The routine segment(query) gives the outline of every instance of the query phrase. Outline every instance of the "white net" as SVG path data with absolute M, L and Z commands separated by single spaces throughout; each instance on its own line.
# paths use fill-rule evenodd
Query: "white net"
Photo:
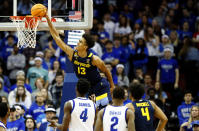
M 11 17 L 11 19 L 16 26 L 17 28 L 18 42 L 17 44 L 18 48 L 27 48 L 27 47 L 31 48 L 35 48 L 36 44 L 36 35 L 37 29 L 40 19 L 39 17 L 27 17 L 23 16 L 25 17 Z

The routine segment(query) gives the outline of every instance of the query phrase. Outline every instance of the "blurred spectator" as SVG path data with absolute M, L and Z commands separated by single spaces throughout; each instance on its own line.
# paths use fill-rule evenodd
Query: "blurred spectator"
M 8 57 L 7 64 L 7 70 L 10 72 L 9 77 L 12 84 L 14 84 L 16 81 L 16 74 L 19 70 L 23 70 L 26 64 L 26 59 L 24 55 L 20 53 L 19 54 L 19 50 L 16 44 L 15 46 L 14 44 L 12 54 Z
M 142 27 L 143 28 L 145 29 L 152 24 L 152 20 L 149 18 L 148 17 L 144 12 L 140 17 L 140 18 L 136 20 L 136 23 L 140 24 Z
M 16 88 L 18 87 L 16 86 L 24 86 L 26 89 L 27 90 L 31 93 L 32 93 L 32 89 L 30 85 L 25 83 L 25 75 L 24 71 L 21 70 L 17 72 L 16 75 L 17 75 L 16 78 L 16 84 L 15 84 L 10 87 L 10 91 L 12 91 Z
M 144 77 L 144 84 L 145 94 L 149 88 L 153 88 L 154 87 L 152 83 L 152 79 L 150 75 L 149 74 L 145 74 Z
M 192 130 L 191 122 L 192 123 L 194 121 L 199 120 L 199 107 L 197 106 L 192 106 L 191 108 L 191 112 L 188 120 L 186 121 L 188 122 L 184 122 L 180 127 L 180 131 L 183 131 Z
M 25 119 L 25 131 L 38 131 L 35 120 L 31 117 L 29 117 Z
M 130 25 L 130 24 L 126 16 L 121 15 L 119 21 L 119 23 L 116 23 L 114 34 L 114 37 L 122 37 L 123 35 L 127 35 L 132 31 Z
M 0 110 L 1 108 L 0 117 L 0 130 L 2 131 L 6 131 L 7 129 L 6 130 L 6 125 L 10 112 L 10 110 L 7 103 L 1 102 L 1 99 L 0 102 Z
M 134 69 L 139 68 L 141 68 L 145 74 L 147 72 L 147 68 L 148 56 L 148 50 L 146 46 L 145 41 L 143 38 L 138 38 L 134 48 L 132 48 L 131 53 L 132 57 L 132 61 L 133 67 Z
M 36 94 L 41 91 L 42 88 L 44 88 L 44 84 L 45 84 L 44 80 L 41 78 L 37 78 L 35 82 L 35 84 L 36 90 L 33 91 L 32 96 L 32 100 L 35 101 Z
M 198 83 L 199 67 L 199 50 L 195 47 L 194 47 L 193 43 L 190 38 L 186 37 L 185 37 L 183 41 L 183 46 L 180 51 L 179 54 L 179 59 L 181 60 L 181 64 L 182 70 L 185 74 L 187 89 L 188 89 L 192 90 L 194 94 L 193 93 L 194 97 L 197 93 L 198 91 L 198 87 L 197 89 L 199 82 Z
M 109 40 L 110 36 L 108 32 L 104 29 L 104 22 L 102 21 L 98 21 L 98 26 L 97 24 L 98 29 L 97 32 L 99 36 L 100 42 L 101 40 L 103 44 L 104 43 L 108 40 Z
M 95 43 L 95 44 L 91 49 L 101 58 L 103 54 L 102 49 L 102 48 L 99 42 L 99 38 L 97 33 L 93 33 L 92 36 Z
M 47 88 L 48 86 L 48 71 L 43 68 L 42 69 L 41 63 L 42 65 L 42 59 L 40 57 L 36 57 L 34 60 L 35 62 L 35 66 L 29 68 L 28 70 L 26 82 L 31 85 L 33 91 L 36 89 L 35 84 L 36 79 L 40 77 L 44 79 L 45 83 L 44 87 Z
M 50 91 L 48 89 L 44 88 L 41 89 L 42 96 L 44 96 L 44 98 L 45 102 L 49 100 L 52 101 L 52 97 Z
M 14 36 L 10 35 L 8 36 L 7 37 L 7 42 L 3 48 L 2 46 L 2 57 L 6 62 L 8 57 L 9 56 L 12 54 L 13 50 L 13 46 L 16 44 L 14 40 Z
M 39 115 L 43 113 L 44 113 L 45 109 L 44 97 L 41 92 L 37 92 L 35 98 L 35 102 L 33 103 L 32 104 L 28 112 L 28 114 L 29 114 L 36 120 Z
M 54 128 L 49 126 L 50 123 L 49 123 L 52 119 L 55 115 L 56 117 L 56 110 L 52 107 L 48 107 L 45 111 L 47 122 L 42 124 L 41 125 L 39 129 L 39 131 L 45 131 L 54 130 Z
M 158 66 L 156 77 L 156 82 L 160 82 L 161 86 L 166 93 L 169 94 L 169 99 L 172 103 L 171 108 L 172 106 L 172 111 L 176 111 L 177 107 L 181 99 L 180 100 L 180 96 L 181 94 L 178 88 L 179 86 L 179 73 L 178 64 L 176 60 L 172 58 L 172 50 L 169 48 L 165 48 L 164 51 L 164 57 L 163 59 L 159 61 Z M 179 99 L 174 102 L 175 101 L 171 100 L 175 98 L 179 98 Z
M 44 57 L 42 61 L 42 67 L 47 70 L 51 69 L 51 68 L 53 64 L 53 62 L 55 59 L 53 56 L 53 54 L 51 50 L 50 49 L 46 49 L 44 55 Z
M 128 87 L 129 86 L 122 86 L 123 90 L 124 88 L 125 96 L 125 100 L 123 101 L 123 105 L 125 105 L 132 102 L 129 98 Z
M 144 76 L 142 68 L 136 68 L 135 71 L 134 75 L 135 73 L 135 79 L 136 79 L 141 83 L 143 84 L 144 82 Z
M 3 86 L 4 82 L 0 77 L 0 96 L 3 96 L 8 97 L 8 93 L 4 91 L 4 88 L 3 90 L 4 86 L 4 84 Z
M 111 63 L 106 62 L 105 65 L 107 69 L 111 72 L 112 78 L 115 85 L 118 85 L 118 78 L 116 74 L 116 72 L 114 72 L 113 67 Z
M 161 100 L 164 105 L 166 101 L 166 100 L 168 97 L 165 91 L 163 91 L 161 86 L 160 83 L 155 83 L 155 87 L 154 85 L 156 91 L 155 95 L 155 99 L 157 99 Z
M 18 14 L 23 15 L 31 14 L 30 13 L 30 9 L 33 5 L 33 3 L 29 0 L 20 0 L 17 7 L 19 8 L 17 8 Z
M 149 60 L 148 63 L 147 70 L 152 71 L 150 72 L 154 72 L 154 68 L 151 67 L 157 67 L 158 57 L 161 51 L 160 46 L 160 40 L 158 36 L 154 34 L 154 32 L 153 28 L 149 26 L 149 27 L 146 28 L 144 32 L 144 39 L 146 43 L 146 46 L 148 50 L 148 57 L 149 55 L 148 60 Z
M 136 23 L 135 22 L 133 30 L 134 36 L 135 39 L 133 40 L 137 41 L 138 38 L 144 38 L 144 31 L 141 27 L 140 24 Z
M 40 114 L 37 118 L 36 120 L 37 124 L 37 125 L 38 130 L 42 123 L 43 123 L 47 122 L 46 117 L 45 111 L 44 113 Z M 46 101 L 45 104 L 45 109 L 47 109 L 49 107 L 54 107 L 53 102 L 51 101 Z
M 20 121 L 22 120 L 16 118 L 17 113 L 15 107 L 11 107 L 10 110 L 10 115 L 6 126 L 8 131 L 25 131 L 25 126 L 24 121 Z
M 197 119 L 195 122 L 194 120 L 191 124 L 193 131 L 198 131 L 199 129 L 199 121 Z
M 123 64 L 125 68 L 124 69 L 125 73 L 128 74 L 129 72 L 129 67 L 130 69 L 129 64 L 129 60 L 131 51 L 130 48 L 129 44 L 128 35 L 124 35 L 123 37 L 122 35 L 121 44 L 120 46 L 116 51 L 119 56 L 118 55 L 119 59 L 119 63 Z
M 0 78 L 2 78 L 4 83 L 4 87 L 5 86 L 9 89 L 11 85 L 9 78 L 5 75 L 4 76 L 4 71 L 2 67 L 2 65 L 0 65 Z
M 172 45 L 174 46 L 174 52 L 176 56 L 178 54 L 181 47 L 180 40 L 179 40 L 177 32 L 173 30 L 172 32 L 171 30 L 169 37 L 171 44 Z
M 127 86 L 128 88 L 129 84 L 129 79 L 125 73 L 124 70 L 124 65 L 120 64 L 119 63 L 116 67 L 118 82 L 118 86 Z
M 30 107 L 32 102 L 31 98 L 31 94 L 26 90 L 24 86 L 18 86 L 16 89 L 10 92 L 8 97 L 9 105 L 12 106 L 16 104 L 19 104 L 25 106 L 28 110 Z
M 20 105 L 19 104 L 15 104 L 14 107 L 16 110 L 16 118 L 19 119 L 24 122 L 25 119 L 24 118 L 22 115 L 22 109 Z
M 53 63 L 51 70 L 50 68 L 48 72 L 49 84 L 53 84 L 54 79 L 55 81 L 55 77 L 57 73 L 57 72 L 61 72 L 64 76 L 65 73 L 64 70 L 61 69 L 59 61 L 55 60 Z
M 182 102 L 182 104 L 178 106 L 177 113 L 178 113 L 179 125 L 181 125 L 186 121 L 189 119 L 192 106 L 196 104 L 193 102 L 192 101 L 193 97 L 192 99 L 192 94 L 191 92 L 187 90 L 184 94 L 184 102 Z
M 163 35 L 162 37 L 162 41 L 161 46 L 162 44 L 163 48 L 169 48 L 173 51 L 171 52 L 174 52 L 174 47 L 170 42 L 169 36 L 167 35 Z
M 54 107 L 59 107 L 60 104 L 61 106 L 61 99 L 63 86 L 64 80 L 64 74 L 61 72 L 57 72 L 55 78 L 55 84 L 52 85 L 49 89 L 50 92 L 52 96 L 52 100 L 54 105 L 56 106 Z
M 111 19 L 111 17 L 110 12 L 109 14 L 108 12 L 104 14 L 104 29 L 109 33 L 110 39 L 111 40 L 113 40 L 113 35 L 115 28 L 115 24 Z
M 10 104 L 8 102 L 8 98 L 5 96 L 1 96 L 2 102 Z
M 181 39 L 179 40 L 184 40 L 182 39 L 186 36 L 190 38 L 192 38 L 193 33 L 190 31 L 189 27 L 189 23 L 188 22 L 184 22 L 183 25 L 181 33 L 179 38 Z
M 118 22 L 119 20 L 119 15 L 117 11 L 117 7 L 112 4 L 111 3 L 108 7 L 108 11 L 109 11 L 111 16 L 111 20 L 115 21 L 113 22 Z
M 116 66 L 119 62 L 118 56 L 119 57 L 116 51 L 114 50 L 112 41 L 108 40 L 105 45 L 106 50 L 104 54 L 102 56 L 102 60 L 106 63 L 111 63 L 112 66 Z

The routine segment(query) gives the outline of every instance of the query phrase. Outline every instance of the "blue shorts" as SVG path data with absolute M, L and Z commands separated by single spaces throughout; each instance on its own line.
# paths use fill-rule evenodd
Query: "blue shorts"
M 96 103 L 97 107 L 101 106 L 105 106 L 109 104 L 110 100 L 111 102 L 112 100 L 110 92 L 110 85 L 108 81 L 104 78 L 102 78 L 101 81 L 96 84 L 97 85 L 92 86 L 90 90 L 89 91 L 89 95 L 95 94 L 96 98 Z

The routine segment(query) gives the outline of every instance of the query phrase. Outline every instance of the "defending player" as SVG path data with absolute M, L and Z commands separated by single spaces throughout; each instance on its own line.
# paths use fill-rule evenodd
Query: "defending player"
M 133 102 L 126 105 L 134 111 L 135 115 L 135 127 L 136 131 L 155 131 L 154 127 L 153 126 L 153 121 L 154 117 L 160 119 L 159 123 L 157 127 L 156 131 L 163 131 L 166 124 L 168 120 L 166 116 L 160 108 L 152 101 L 142 99 L 142 97 L 144 94 L 144 88 L 142 84 L 131 84 L 129 88 L 130 92 L 130 96 Z
M 67 131 L 68 128 L 69 130 L 70 131 L 93 131 L 93 128 L 96 114 L 96 110 L 95 105 L 92 101 L 85 97 L 86 93 L 87 94 L 89 87 L 90 89 L 90 84 L 86 79 L 80 78 L 77 83 L 76 90 L 76 96 L 78 97 L 65 103 L 64 110 L 63 124 L 59 124 L 54 121 L 52 121 L 50 126 L 55 127 L 62 131 Z
M 74 68 L 74 70 L 78 78 L 86 78 L 91 84 L 91 89 L 89 92 L 89 96 L 93 94 L 95 94 L 96 98 L 96 105 L 99 106 L 105 106 L 111 101 L 111 97 L 110 96 L 108 100 L 108 93 L 110 93 L 110 89 L 111 88 L 111 91 L 114 87 L 114 85 L 111 74 L 105 66 L 104 62 L 97 56 L 92 54 L 92 53 L 88 50 L 94 46 L 94 42 L 89 34 L 84 34 L 77 44 L 77 45 L 74 51 L 70 46 L 69 46 L 62 41 L 58 33 L 52 24 L 48 16 L 49 15 L 46 15 L 47 21 L 49 26 L 50 32 L 57 44 L 67 55 L 69 59 L 72 63 Z M 110 88 L 109 87 L 107 80 L 101 77 L 99 72 L 98 69 L 105 74 L 110 84 Z
M 0 103 L 0 111 L 1 109 L 0 114 L 0 131 L 6 131 L 6 126 L 5 126 L 7 122 L 7 120 L 9 116 L 9 109 L 8 104 L 3 102 L 4 103 Z
M 113 104 L 111 105 L 109 105 L 103 109 L 99 111 L 96 123 L 95 130 L 96 131 L 101 131 L 102 128 L 102 126 L 104 131 L 135 131 L 134 118 L 134 113 L 129 109 L 125 106 L 123 106 L 123 102 L 125 98 L 124 98 L 125 96 L 124 89 L 120 87 L 116 87 L 113 91 Z

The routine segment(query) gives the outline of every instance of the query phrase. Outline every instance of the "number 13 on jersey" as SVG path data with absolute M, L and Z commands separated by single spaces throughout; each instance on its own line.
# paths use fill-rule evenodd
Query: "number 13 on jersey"
M 84 67 L 78 67 L 78 74 L 85 75 L 86 73 L 86 68 Z
M 147 121 L 151 120 L 150 119 L 150 117 L 148 107 L 143 108 L 145 107 L 141 108 L 142 116 L 146 116 L 147 117 Z

